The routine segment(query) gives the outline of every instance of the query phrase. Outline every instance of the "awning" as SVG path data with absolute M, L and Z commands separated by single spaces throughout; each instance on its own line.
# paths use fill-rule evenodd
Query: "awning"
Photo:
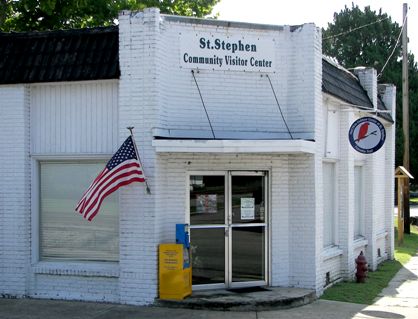
M 291 154 L 302 154 L 300 153 L 314 154 L 316 145 L 314 141 L 302 140 L 204 140 L 182 139 L 153 139 L 152 144 L 157 153 L 232 153 L 246 153 Z

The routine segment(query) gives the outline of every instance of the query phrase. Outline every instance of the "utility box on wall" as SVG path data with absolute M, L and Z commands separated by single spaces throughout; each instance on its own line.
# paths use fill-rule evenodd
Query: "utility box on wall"
M 188 232 L 186 230 L 186 224 L 176 224 L 176 244 L 170 243 L 159 244 L 159 295 L 160 299 L 181 300 L 192 294 L 192 274 L 190 264 L 190 248 Z

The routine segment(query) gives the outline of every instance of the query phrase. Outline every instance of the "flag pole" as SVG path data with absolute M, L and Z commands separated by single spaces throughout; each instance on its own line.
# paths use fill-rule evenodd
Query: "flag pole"
M 144 167 L 141 161 L 137 147 L 134 137 L 133 132 L 134 127 L 132 126 L 127 127 L 127 128 L 130 132 L 132 139 L 134 148 L 139 162 L 141 166 L 142 172 L 144 176 L 145 181 L 146 189 L 147 194 L 151 194 L 151 193 L 144 170 Z

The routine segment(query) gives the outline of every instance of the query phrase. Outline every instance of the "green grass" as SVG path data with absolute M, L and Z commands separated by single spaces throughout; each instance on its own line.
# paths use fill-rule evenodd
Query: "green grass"
M 387 286 L 389 282 L 402 267 L 405 264 L 417 253 L 418 245 L 418 228 L 411 225 L 411 234 L 404 234 L 404 242 L 401 247 L 396 244 L 395 251 L 395 261 L 386 261 L 379 265 L 377 270 L 373 272 L 368 271 L 368 276 L 365 283 L 347 282 L 338 283 L 327 289 L 321 297 L 321 299 L 332 300 L 363 304 L 372 304 L 374 300 L 381 291 L 381 290 Z M 395 238 L 395 243 L 397 243 L 397 238 Z
M 417 203 L 418 205 L 418 198 L 410 198 L 410 202 L 415 203 Z

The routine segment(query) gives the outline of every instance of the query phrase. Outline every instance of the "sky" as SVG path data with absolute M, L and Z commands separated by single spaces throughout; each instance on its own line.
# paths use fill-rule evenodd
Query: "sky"
M 353 2 L 363 10 L 365 6 L 370 5 L 371 9 L 377 12 L 381 7 L 383 13 L 387 13 L 395 21 L 401 26 L 403 23 L 403 3 L 408 3 L 408 14 L 407 31 L 409 39 L 408 47 L 408 51 L 413 53 L 417 61 L 418 51 L 418 1 L 410 0 L 408 2 L 404 0 L 370 0 L 366 1 L 362 0 L 288 0 L 284 1 L 276 0 L 222 0 L 214 8 L 213 13 L 219 13 L 219 19 L 222 20 L 281 25 L 296 25 L 313 22 L 320 27 L 327 27 L 328 22 L 332 22 L 334 12 L 340 12 L 346 4 L 350 9 Z M 388 57 L 392 49 L 388 48 Z

